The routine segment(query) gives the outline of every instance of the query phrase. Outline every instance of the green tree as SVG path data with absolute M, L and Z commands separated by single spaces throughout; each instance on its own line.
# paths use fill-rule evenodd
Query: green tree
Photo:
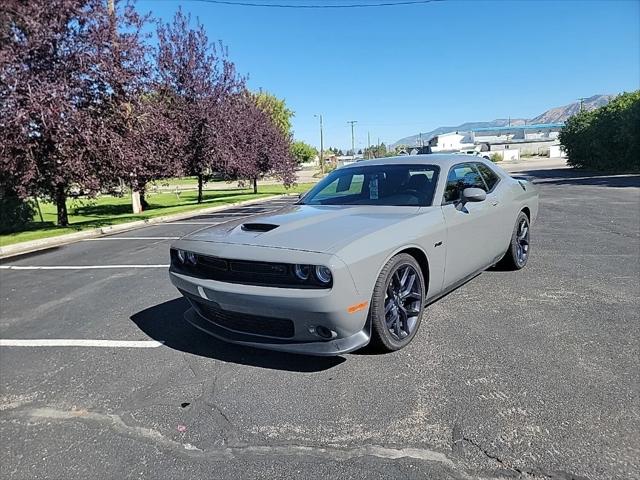
M 560 133 L 559 139 L 568 154 L 568 163 L 574 167 L 605 171 L 640 171 L 640 90 L 632 92 L 623 93 L 612 100 L 609 104 L 589 112 L 583 111 L 569 118 Z
M 294 141 L 291 145 L 291 152 L 298 164 L 308 162 L 315 158 L 318 153 L 316 149 L 310 145 L 302 141 Z
M 381 158 L 387 156 L 387 148 L 384 142 L 378 145 L 373 145 L 365 149 L 363 154 L 365 158 Z
M 287 107 L 284 99 L 279 99 L 275 96 L 267 92 L 261 91 L 257 93 L 252 93 L 252 97 L 259 109 L 266 113 L 285 136 L 289 136 L 291 129 L 291 119 L 294 115 L 294 112 Z

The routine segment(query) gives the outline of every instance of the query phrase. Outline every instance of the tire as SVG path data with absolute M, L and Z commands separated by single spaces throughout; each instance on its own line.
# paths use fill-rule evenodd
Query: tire
M 521 211 L 518 216 L 515 224 L 508 250 L 498 264 L 498 266 L 505 270 L 520 270 L 527 264 L 530 252 L 530 226 L 529 219 L 525 213 Z
M 425 296 L 425 280 L 421 269 L 415 258 L 408 254 L 398 254 L 390 259 L 383 268 L 378 278 L 374 288 L 369 314 L 372 334 L 370 345 L 375 350 L 386 352 L 396 351 L 404 347 L 411 342 L 419 328 L 424 310 Z

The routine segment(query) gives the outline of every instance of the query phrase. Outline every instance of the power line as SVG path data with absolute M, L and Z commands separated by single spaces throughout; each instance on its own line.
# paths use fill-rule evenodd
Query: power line
M 263 3 L 258 1 L 228 0 L 190 0 L 196 2 L 235 6 L 252 7 L 277 8 L 304 9 L 333 9 L 356 8 L 382 7 L 401 6 L 426 4 L 445 1 L 443 0 L 417 0 L 381 1 L 366 3 L 326 4 L 315 4 L 311 3 L 303 4 L 281 3 Z

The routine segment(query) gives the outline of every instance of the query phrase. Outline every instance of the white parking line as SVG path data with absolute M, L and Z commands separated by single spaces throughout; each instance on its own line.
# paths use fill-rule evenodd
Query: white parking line
M 100 340 L 70 339 L 0 339 L 0 347 L 95 347 L 118 348 L 156 348 L 162 346 L 164 342 L 152 340 L 136 341 Z
M 81 240 L 83 241 L 101 241 L 124 240 L 175 240 L 181 238 L 177 236 L 151 237 L 134 237 L 130 236 L 126 237 L 118 237 L 112 236 L 114 237 L 94 238 L 89 238 Z
M 156 265 L 92 265 L 70 266 L 33 266 L 11 265 L 0 265 L 0 269 L 7 270 L 77 270 L 100 269 L 116 269 L 139 268 L 168 268 L 169 264 L 160 264 Z

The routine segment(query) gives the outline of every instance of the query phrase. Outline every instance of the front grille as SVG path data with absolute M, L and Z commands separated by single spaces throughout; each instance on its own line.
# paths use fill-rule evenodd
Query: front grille
M 290 338 L 294 336 L 294 325 L 291 320 L 273 317 L 260 316 L 229 311 L 223 309 L 217 304 L 206 303 L 195 300 L 191 298 L 199 312 L 203 317 L 212 323 L 225 328 L 243 333 L 282 338 Z
M 314 274 L 309 275 L 308 279 L 304 280 L 299 279 L 294 273 L 294 265 L 286 263 L 253 261 L 234 259 L 229 259 L 199 254 L 194 254 L 195 263 L 183 263 L 178 258 L 176 250 L 172 248 L 170 252 L 171 256 L 171 270 L 197 278 L 208 279 L 231 283 L 288 288 L 315 289 L 327 289 L 332 287 L 332 280 L 327 284 L 321 283 Z

